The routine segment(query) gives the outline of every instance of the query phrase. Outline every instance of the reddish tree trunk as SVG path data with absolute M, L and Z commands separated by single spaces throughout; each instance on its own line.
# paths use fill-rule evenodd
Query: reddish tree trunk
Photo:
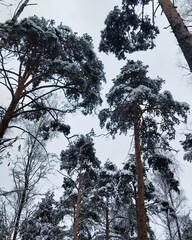
M 170 0 L 159 0 L 159 3 L 169 22 L 175 36 L 182 51 L 187 62 L 191 72 L 192 72 L 192 36 L 188 30 L 181 17 L 177 11 L 175 6 L 174 6 Z
M 134 105 L 134 132 L 135 152 L 136 165 L 137 177 L 137 189 L 136 200 L 137 220 L 138 240 L 148 240 L 147 231 L 147 220 L 144 202 L 144 185 L 143 168 L 141 158 L 141 151 L 139 134 L 140 122 L 140 112 L 139 105 L 138 107 L 136 102 Z
M 6 131 L 11 120 L 13 116 L 13 114 L 16 108 L 21 97 L 23 91 L 23 87 L 21 86 L 19 86 L 16 91 L 8 108 L 0 124 L 0 144 L 2 140 Z

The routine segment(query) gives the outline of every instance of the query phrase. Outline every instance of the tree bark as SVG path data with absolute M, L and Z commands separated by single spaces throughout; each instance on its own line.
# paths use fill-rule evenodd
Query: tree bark
M 166 218 L 168 231 L 169 237 L 170 240 L 174 240 L 173 237 L 171 226 L 170 219 L 169 218 L 169 214 L 170 213 L 166 212 Z
M 15 224 L 13 236 L 12 240 L 16 240 L 17 238 L 17 237 L 19 230 L 21 215 L 24 208 L 26 199 L 26 195 L 28 188 L 29 183 L 28 180 L 28 176 L 25 175 L 25 186 L 23 191 L 21 197 L 19 205 L 18 213 L 17 214 Z
M 178 240 L 182 240 L 181 232 L 179 223 L 178 218 L 178 217 L 175 212 L 175 219 L 177 231 L 178 236 Z M 172 206 L 174 207 L 174 211 L 175 211 L 174 202 L 171 192 L 171 190 L 169 190 L 169 195 L 171 202 Z
M 106 219 L 106 223 L 105 234 L 105 240 L 109 240 L 110 239 L 109 236 L 109 200 L 108 193 L 106 193 L 106 206 L 105 213 L 106 217 L 105 215 Z
M 0 124 L 0 145 L 1 143 L 3 138 L 6 131 L 11 120 L 13 116 L 13 114 L 17 106 L 22 95 L 22 93 L 24 89 L 24 83 L 21 84 L 23 85 L 19 85 L 17 89 L 7 110 L 5 113 L 5 114 Z
M 83 161 L 82 159 L 80 163 L 79 178 L 77 190 L 77 199 L 75 212 L 74 221 L 74 238 L 72 239 L 77 240 L 78 240 L 79 229 L 80 217 L 80 212 L 81 196 L 82 195 L 81 191 L 82 175 Z
M 170 0 L 159 0 L 159 3 L 165 15 L 169 22 L 175 36 L 181 49 L 188 64 L 190 70 L 192 73 L 192 36 L 184 23 L 181 17 L 177 11 L 175 6 L 174 6 Z
M 29 154 L 27 158 L 28 158 L 25 170 L 24 177 L 24 190 L 22 192 L 21 196 L 19 200 L 19 203 L 18 210 L 15 222 L 14 233 L 13 231 L 13 236 L 12 240 L 16 240 L 19 230 L 20 222 L 22 213 L 25 206 L 26 202 L 27 191 L 29 190 L 29 184 L 30 172 L 31 158 L 33 150 L 33 147 L 35 143 L 33 143 L 33 145 Z
M 140 111 L 139 106 L 135 102 L 133 112 L 134 110 L 134 132 L 135 152 L 136 165 L 137 177 L 137 191 L 136 198 L 137 218 L 137 225 L 138 235 L 137 239 L 140 240 L 148 240 L 147 229 L 147 220 L 145 207 L 144 202 L 144 183 L 143 168 L 141 158 L 141 151 L 139 134 L 140 122 Z

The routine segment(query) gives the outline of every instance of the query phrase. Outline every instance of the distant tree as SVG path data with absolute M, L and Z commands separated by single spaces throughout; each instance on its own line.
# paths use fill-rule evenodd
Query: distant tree
M 171 240 L 176 239 L 181 239 L 181 233 L 177 213 L 181 210 L 181 206 L 180 206 L 183 202 L 181 198 L 179 186 L 179 182 L 176 178 L 176 165 L 173 161 L 172 157 L 167 153 L 160 154 L 160 153 L 153 156 L 149 159 L 149 164 L 153 170 L 154 178 L 154 184 L 156 191 L 159 210 L 156 215 L 160 218 L 161 222 L 165 229 L 166 234 L 166 238 Z
M 54 121 L 58 122 L 58 118 L 64 114 L 74 112 L 80 108 L 85 115 L 91 113 L 95 106 L 102 103 L 100 95 L 101 83 L 105 80 L 103 70 L 103 66 L 96 56 L 93 50 L 92 38 L 87 33 L 80 37 L 68 27 L 61 24 L 55 28 L 54 20 L 47 20 L 34 16 L 13 23 L 11 33 L 7 38 L 6 43 L 1 50 L 0 57 L 0 72 L 1 86 L 4 87 L 3 94 L 7 94 L 7 99 L 11 99 L 7 106 L 0 105 L 0 139 L 2 144 L 7 142 L 8 138 L 4 139 L 4 135 L 8 128 L 20 128 L 18 118 L 20 116 L 27 119 L 34 120 L 47 113 Z M 7 28 L 8 22 L 0 25 L 0 37 L 2 37 Z
M 21 240 L 27 240 L 42 239 L 46 240 L 50 239 L 57 240 L 63 239 L 65 235 L 65 230 L 66 226 L 65 225 L 64 226 L 62 221 L 64 213 L 57 202 L 54 200 L 54 196 L 53 193 L 48 192 L 45 197 L 42 200 L 37 206 L 36 210 L 33 213 L 33 214 L 28 217 L 24 219 L 21 225 L 19 233 L 20 237 Z
M 40 123 L 38 127 L 37 125 L 35 130 L 33 125 L 26 128 L 32 133 L 34 131 L 33 135 L 35 138 L 29 135 L 26 140 L 25 145 L 22 150 L 22 146 L 19 146 L 18 151 L 19 149 L 20 154 L 17 154 L 16 159 L 11 163 L 13 164 L 12 173 L 13 180 L 15 187 L 15 195 L 14 193 L 15 199 L 15 224 L 13 232 L 13 236 L 12 240 L 16 240 L 18 235 L 19 227 L 22 215 L 25 208 L 29 209 L 32 201 L 33 204 L 34 199 L 38 194 L 37 187 L 40 181 L 44 179 L 50 174 L 53 169 L 53 165 L 54 157 L 52 154 L 46 152 L 45 147 L 45 141 L 44 143 L 39 129 L 42 123 Z M 41 142 L 41 144 L 38 143 Z
M 116 197 L 116 201 L 117 208 L 119 205 L 118 214 L 119 218 L 117 218 L 115 222 L 114 227 L 119 235 L 124 239 L 136 240 L 137 238 L 137 185 L 136 187 L 137 178 L 135 160 L 135 155 L 130 154 L 130 155 L 126 161 L 123 165 L 123 167 L 120 171 L 120 175 L 118 185 L 118 194 Z M 145 200 L 147 212 L 147 227 L 149 234 L 149 239 L 156 239 L 154 233 L 151 228 L 149 224 L 149 217 L 151 210 L 151 206 L 155 202 L 154 195 L 155 190 L 152 183 L 148 179 L 145 166 L 144 169 L 144 180 L 145 196 Z
M 13 147 L 17 148 L 17 151 L 12 153 L 9 158 L 9 163 L 11 170 L 11 175 L 13 183 L 13 189 L 10 191 L 1 191 L 1 198 L 5 200 L 7 212 L 10 212 L 9 217 L 9 232 L 12 232 L 12 240 L 16 240 L 18 235 L 21 220 L 26 216 L 30 215 L 34 205 L 34 201 L 40 193 L 38 187 L 40 182 L 45 179 L 52 171 L 56 159 L 54 155 L 47 152 L 45 148 L 46 144 L 44 139 L 44 135 L 40 129 L 45 122 L 45 118 L 40 120 L 30 125 L 28 121 L 26 125 L 27 130 L 31 135 L 27 134 L 23 135 L 24 139 L 20 140 L 20 144 Z
M 187 240 L 191 239 L 192 235 L 192 220 L 188 217 L 190 216 L 186 217 L 187 219 L 186 223 L 182 230 L 183 230 L 182 236 L 182 240 Z
M 183 192 L 180 188 L 180 183 L 178 177 L 179 174 L 178 165 L 175 158 L 168 152 L 163 152 L 158 153 L 149 159 L 149 164 L 153 170 L 154 180 L 154 184 L 156 191 L 156 196 L 159 210 L 157 211 L 157 215 L 160 219 L 161 223 L 164 227 L 166 235 L 166 239 L 175 240 L 182 240 L 183 230 L 187 224 L 189 217 L 190 212 L 187 208 L 186 200 Z
M 6 240 L 9 239 L 10 235 L 10 231 L 9 233 L 10 228 L 7 217 L 7 213 L 6 209 L 7 210 L 5 206 L 3 200 L 0 204 L 0 217 L 1 215 L 0 222 L 0 237 L 2 240 Z
M 67 174 L 64 177 L 63 187 L 65 191 L 62 200 L 63 207 L 68 210 L 68 216 L 72 218 L 73 224 L 73 232 L 72 236 L 74 240 L 81 239 L 91 239 L 86 236 L 88 233 L 88 237 L 91 233 L 91 227 L 86 227 L 87 223 L 94 221 L 95 217 L 97 218 L 93 211 L 91 199 L 91 194 L 94 189 L 97 182 L 97 172 L 100 168 L 100 162 L 95 154 L 94 144 L 92 138 L 88 135 L 80 135 L 74 142 L 69 145 L 68 149 L 61 151 L 61 170 L 65 170 Z
M 108 15 L 105 21 L 106 28 L 102 32 L 101 37 L 100 50 L 106 52 L 106 53 L 110 52 L 114 53 L 117 57 L 119 59 L 125 58 L 125 53 L 131 53 L 137 51 L 151 49 L 155 46 L 154 40 L 159 31 L 154 21 L 159 4 L 167 19 L 187 62 L 189 67 L 190 71 L 192 71 L 192 36 L 179 13 L 178 12 L 176 7 L 171 0 L 159 0 L 156 5 L 154 0 L 130 0 L 122 0 L 122 4 L 120 7 L 116 6 L 114 8 Z M 149 16 L 149 10 L 148 5 L 151 4 L 151 19 Z
M 175 135 L 175 125 L 179 124 L 181 119 L 186 120 L 187 116 L 186 114 L 189 109 L 189 105 L 185 103 L 181 103 L 174 100 L 170 92 L 166 91 L 159 93 L 162 87 L 163 81 L 162 79 L 150 79 L 147 75 L 147 66 L 143 66 L 141 62 L 128 61 L 126 65 L 121 69 L 121 73 L 113 80 L 114 84 L 107 95 L 107 101 L 110 107 L 102 110 L 99 115 L 101 127 L 105 127 L 114 137 L 118 132 L 126 134 L 128 130 L 133 129 L 135 152 L 136 169 L 137 179 L 137 214 L 138 218 L 137 221 L 138 239 L 141 240 L 148 239 L 147 234 L 147 226 L 146 224 L 147 220 L 144 202 L 145 198 L 144 181 L 143 171 L 142 156 L 146 157 L 149 153 L 153 154 L 154 150 L 157 146 L 165 149 L 169 147 L 168 140 L 174 139 Z
M 191 162 L 192 162 L 192 135 L 191 133 L 187 133 L 186 135 L 185 133 L 185 140 L 182 141 L 181 144 L 185 152 L 184 156 L 184 160 Z
M 103 237 L 104 240 L 114 239 L 118 237 L 116 233 L 113 231 L 112 226 L 113 222 L 117 216 L 116 217 L 116 213 L 115 208 L 117 208 L 115 201 L 115 197 L 116 198 L 118 194 L 117 187 L 119 176 L 119 172 L 116 165 L 111 162 L 108 159 L 104 164 L 104 165 L 101 169 L 98 174 L 98 182 L 96 186 L 97 192 L 97 200 L 97 205 L 100 209 L 99 216 L 100 214 L 100 222 L 101 226 L 97 231 L 96 237 Z

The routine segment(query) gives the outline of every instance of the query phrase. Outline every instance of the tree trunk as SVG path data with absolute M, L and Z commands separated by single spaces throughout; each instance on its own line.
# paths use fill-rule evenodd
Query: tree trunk
M 24 208 L 26 199 L 26 193 L 28 189 L 28 183 L 29 182 L 25 183 L 25 187 L 22 193 L 19 206 L 18 212 L 16 218 L 14 229 L 13 237 L 12 240 L 16 240 L 17 238 L 17 237 L 19 230 L 20 221 L 22 212 Z
M 106 221 L 105 236 L 105 240 L 109 240 L 110 239 L 109 236 L 109 198 L 108 200 L 109 196 L 108 198 L 108 193 L 106 193 L 106 206 L 105 213 Z
M 17 90 L 16 91 L 8 108 L 0 124 L 0 145 L 1 143 L 3 138 L 6 131 L 11 120 L 13 116 L 13 114 L 18 104 L 22 94 L 23 90 L 23 86 L 18 86 Z
M 178 217 L 175 212 L 175 219 L 177 231 L 178 236 L 178 240 L 182 240 L 181 232 L 179 223 L 178 218 Z M 171 202 L 171 203 L 175 210 L 174 204 L 174 202 L 171 192 L 171 190 L 169 190 L 169 195 Z
M 78 240 L 79 225 L 80 221 L 80 211 L 81 197 L 81 193 L 82 195 L 81 190 L 82 176 L 83 160 L 81 160 L 80 165 L 79 178 L 77 192 L 77 199 L 75 212 L 74 223 L 74 238 L 72 239 L 77 240 Z
M 174 6 L 170 0 L 159 0 L 159 3 L 167 18 L 169 22 L 175 36 L 181 49 L 188 64 L 190 70 L 192 73 L 192 36 L 188 30 L 181 17 L 177 11 L 175 6 Z
M 170 240 L 174 240 L 172 232 L 171 225 L 169 217 L 169 213 L 167 211 L 166 214 L 166 218 L 168 231 L 169 237 Z
M 141 158 L 141 151 L 139 135 L 140 121 L 140 110 L 138 105 L 137 107 L 137 102 L 136 104 L 135 102 L 133 112 L 134 110 L 134 132 L 135 152 L 136 165 L 137 177 L 137 193 L 136 197 L 137 197 L 136 201 L 137 215 L 137 225 L 138 235 L 137 239 L 140 240 L 148 240 L 147 231 L 147 220 L 144 202 L 144 185 L 143 168 Z
M 13 236 L 12 240 L 16 240 L 17 238 L 17 237 L 19 230 L 20 223 L 21 217 L 21 215 L 26 203 L 26 194 L 28 189 L 29 191 L 29 181 L 30 173 L 29 175 L 30 163 L 30 158 L 32 154 L 32 152 L 30 152 L 25 170 L 24 185 L 24 190 L 22 192 L 21 196 L 19 200 L 19 203 L 18 210 L 15 222 L 14 233 L 13 231 Z

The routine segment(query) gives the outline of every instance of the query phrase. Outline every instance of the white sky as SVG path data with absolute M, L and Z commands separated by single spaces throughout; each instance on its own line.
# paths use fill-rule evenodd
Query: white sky
M 97 50 L 100 39 L 100 32 L 104 26 L 104 21 L 109 11 L 113 9 L 113 6 L 121 2 L 120 0 L 37 0 L 31 0 L 30 3 L 39 3 L 36 5 L 27 7 L 23 12 L 21 17 L 25 17 L 31 15 L 35 15 L 42 16 L 48 19 L 54 19 L 59 24 L 60 22 L 71 27 L 74 32 L 78 32 L 80 34 L 87 33 L 93 37 L 95 48 Z M 149 75 L 153 77 L 159 76 L 166 80 L 165 89 L 170 90 L 176 100 L 189 102 L 187 103 L 192 104 L 192 87 L 189 76 L 185 76 L 190 72 L 185 71 L 177 66 L 182 56 L 178 47 L 175 39 L 169 28 L 165 29 L 163 28 L 169 26 L 164 16 L 162 16 L 160 10 L 157 14 L 157 21 L 160 26 L 161 33 L 156 42 L 157 47 L 154 50 L 145 52 L 140 52 L 133 55 L 129 55 L 128 58 L 138 59 L 149 65 Z M 122 163 L 126 157 L 130 147 L 130 136 L 121 136 L 114 140 L 102 138 L 96 139 L 96 143 L 97 155 L 102 162 L 108 159 L 108 158 L 115 163 L 118 164 Z M 74 133 L 85 133 L 89 132 L 91 128 L 96 128 L 95 132 L 99 134 L 104 132 L 98 127 L 98 121 L 96 116 L 92 116 L 84 118 L 77 113 L 70 118 L 69 124 L 72 125 Z M 106 55 L 102 53 L 98 53 L 99 58 L 103 61 L 107 79 L 107 85 L 103 87 L 106 93 L 111 86 L 111 79 L 115 77 L 119 72 L 120 67 L 124 65 L 124 61 L 117 61 L 113 55 Z M 178 155 L 178 159 L 183 167 L 183 171 L 181 177 L 181 181 L 182 187 L 185 191 L 187 198 L 192 201 L 191 175 L 192 171 L 192 164 L 182 161 L 182 151 Z M 6 19 L 10 19 L 11 13 L 7 9 L 0 6 L 0 21 L 4 21 Z M 63 139 L 57 139 L 50 146 L 50 151 L 57 149 L 58 153 L 63 147 Z M 182 139 L 177 139 L 175 146 L 181 149 L 180 145 L 177 143 Z M 178 137 L 181 138 L 182 129 L 178 131 Z M 18 3 L 18 0 L 13 0 L 8 2 Z M 191 121 L 191 116 L 189 116 L 189 124 Z M 4 174 L 1 174 L 0 178 L 3 178 Z M 58 184 L 62 185 L 62 180 Z

